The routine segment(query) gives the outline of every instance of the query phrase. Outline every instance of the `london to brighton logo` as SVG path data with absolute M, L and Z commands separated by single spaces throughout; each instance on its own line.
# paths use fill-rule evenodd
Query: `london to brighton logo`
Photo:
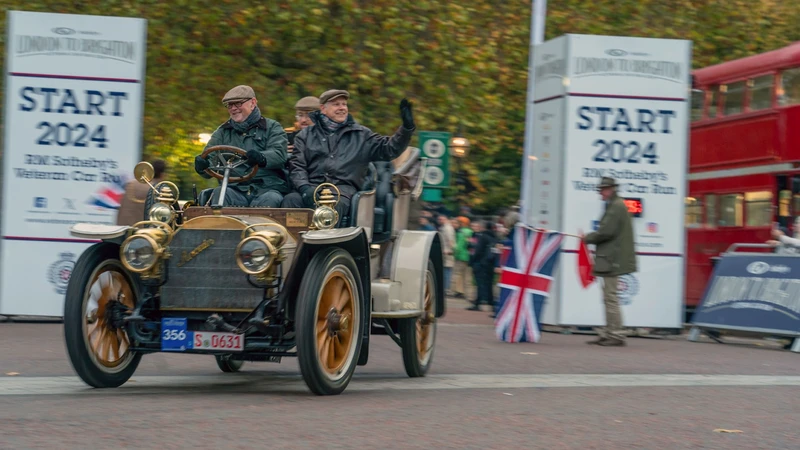
M 619 277 L 618 282 L 618 298 L 621 305 L 629 305 L 638 292 L 639 290 L 639 283 L 636 277 L 632 274 L 627 274 Z
M 48 281 L 55 286 L 55 291 L 59 294 L 65 294 L 70 277 L 75 264 L 75 254 L 70 252 L 64 252 L 59 254 L 59 259 L 50 265 L 48 271 Z

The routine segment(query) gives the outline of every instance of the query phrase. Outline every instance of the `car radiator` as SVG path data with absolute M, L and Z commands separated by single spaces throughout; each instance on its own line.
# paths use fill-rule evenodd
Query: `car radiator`
M 232 230 L 205 230 L 185 229 L 177 232 L 169 246 L 171 257 L 166 263 L 168 267 L 168 281 L 160 290 L 160 303 L 162 309 L 216 310 L 220 311 L 236 309 L 241 310 L 252 310 L 263 299 L 264 289 L 254 287 L 248 283 L 246 276 L 236 264 L 235 250 L 240 240 L 240 233 Z

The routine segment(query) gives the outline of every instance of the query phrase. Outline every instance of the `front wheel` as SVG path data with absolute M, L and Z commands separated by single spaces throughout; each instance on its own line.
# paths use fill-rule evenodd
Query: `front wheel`
M 435 310 L 437 291 L 435 272 L 435 266 L 429 260 L 426 276 L 423 298 L 422 314 L 417 318 L 399 319 L 399 330 L 404 366 L 409 377 L 420 377 L 425 376 L 432 362 L 434 348 L 436 337 L 437 325 L 435 315 Z
M 355 262 L 349 253 L 339 248 L 329 248 L 316 254 L 306 268 L 299 289 L 296 319 L 298 359 L 304 380 L 311 391 L 319 395 L 334 395 L 342 393 L 353 376 L 361 347 L 363 291 Z
M 214 355 L 218 366 L 223 372 L 228 373 L 232 373 L 239 372 L 243 365 L 244 361 L 231 359 L 232 355 L 228 354 L 222 355 Z
M 131 351 L 129 337 L 120 323 L 123 312 L 134 309 L 137 300 L 135 284 L 131 276 L 124 268 L 119 259 L 119 246 L 108 243 L 100 243 L 88 248 L 78 260 L 70 277 L 65 297 L 64 328 L 67 352 L 73 367 L 81 379 L 90 386 L 98 388 L 118 387 L 123 384 L 132 376 L 140 361 L 142 354 Z

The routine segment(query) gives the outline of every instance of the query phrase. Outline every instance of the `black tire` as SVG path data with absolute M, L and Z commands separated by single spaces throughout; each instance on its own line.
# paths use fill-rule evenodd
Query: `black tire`
M 215 355 L 216 362 L 221 371 L 227 373 L 232 373 L 239 372 L 245 361 L 238 360 L 234 360 L 230 359 L 231 354 L 225 354 L 223 355 Z
M 317 253 L 309 263 L 302 278 L 297 298 L 298 303 L 296 315 L 297 349 L 299 364 L 305 382 L 311 391 L 318 395 L 337 395 L 344 391 L 349 383 L 356 368 L 362 343 L 361 336 L 364 324 L 363 288 L 360 281 L 359 272 L 351 255 L 340 248 L 328 248 Z M 339 314 L 349 322 L 345 328 L 334 331 L 323 331 L 335 326 L 336 320 L 325 318 L 328 314 L 323 314 L 323 318 L 319 319 L 322 310 L 332 311 Z M 317 339 L 323 340 L 322 345 L 328 348 L 323 354 Z M 343 341 L 342 347 L 337 347 L 335 343 Z M 338 280 L 342 280 L 341 287 L 337 288 Z M 318 334 L 318 325 L 322 331 L 322 334 Z M 335 298 L 335 292 L 339 292 L 339 296 Z M 323 304 L 323 293 L 326 298 Z
M 127 307 L 134 307 L 138 299 L 137 287 L 132 276 L 125 270 L 119 259 L 119 246 L 111 243 L 98 243 L 88 248 L 77 261 L 69 280 L 65 298 L 64 329 L 67 352 L 71 363 L 80 378 L 87 384 L 96 388 L 104 388 L 117 387 L 125 383 L 134 373 L 143 355 L 129 350 L 130 341 L 124 329 L 113 329 L 105 318 L 104 312 L 108 300 L 113 294 L 126 293 L 124 300 Z M 95 331 L 99 333 L 97 337 L 97 351 L 90 350 L 89 325 L 84 314 L 91 305 L 90 300 L 98 305 L 93 323 Z M 114 356 L 114 342 L 116 342 L 116 360 L 112 361 L 106 359 Z M 102 286 L 110 286 L 108 298 Z M 95 284 L 101 289 L 92 289 Z M 127 344 L 123 353 L 123 344 Z
M 399 319 L 398 323 L 404 366 L 408 377 L 424 377 L 432 363 L 436 338 L 437 322 L 433 317 L 438 303 L 436 273 L 434 263 L 429 260 L 426 275 L 426 283 L 423 293 L 423 316 L 415 318 Z M 424 342 L 418 342 L 420 329 L 428 334 L 423 335 Z M 431 321 L 426 325 L 426 316 Z M 424 352 L 420 352 L 420 347 L 425 348 Z

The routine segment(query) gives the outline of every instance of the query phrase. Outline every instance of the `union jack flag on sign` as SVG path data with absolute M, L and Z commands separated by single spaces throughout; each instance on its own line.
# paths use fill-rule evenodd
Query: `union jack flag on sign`
M 495 322 L 496 334 L 499 339 L 506 342 L 538 342 L 540 338 L 539 318 L 544 303 L 549 294 L 554 272 L 558 263 L 563 235 L 556 232 L 534 231 L 524 227 L 516 226 L 508 253 L 503 255 L 504 262 L 498 285 L 502 288 L 498 306 L 499 310 Z

